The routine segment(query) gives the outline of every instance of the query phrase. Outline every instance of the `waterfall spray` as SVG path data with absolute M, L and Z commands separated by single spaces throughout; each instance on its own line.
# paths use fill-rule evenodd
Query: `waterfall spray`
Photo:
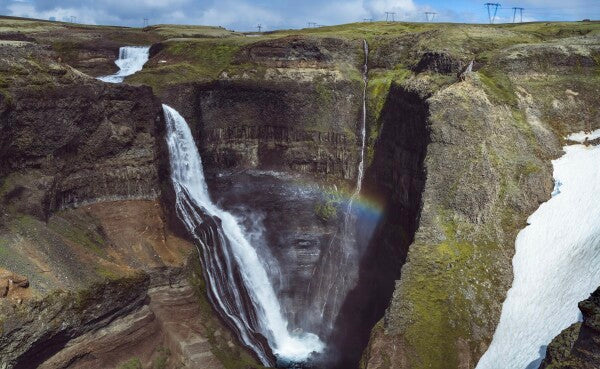
M 281 363 L 305 361 L 312 352 L 319 352 L 324 348 L 318 336 L 311 333 L 298 332 L 290 333 L 288 329 L 288 323 L 283 317 L 280 305 L 272 285 L 255 249 L 251 246 L 238 221 L 233 215 L 221 209 L 211 201 L 204 177 L 200 156 L 188 125 L 178 112 L 166 105 L 162 105 L 167 126 L 167 142 L 170 156 L 171 178 L 176 197 L 175 207 L 178 215 L 198 247 L 213 306 L 237 333 L 243 343 L 253 350 L 265 366 L 273 364 L 268 352 L 270 348 Z M 265 339 L 268 343 L 269 348 L 264 345 Z
M 360 196 L 364 174 L 364 163 L 366 144 L 366 98 L 368 79 L 368 43 L 363 39 L 364 62 L 362 70 L 363 83 L 362 94 L 362 105 L 360 127 L 360 149 L 355 188 L 344 212 L 342 224 L 315 268 L 312 280 L 308 287 L 307 294 L 312 297 L 313 308 L 319 311 L 322 324 L 322 332 L 329 335 L 332 331 L 334 322 L 349 291 L 356 285 L 358 277 L 358 267 L 360 255 L 359 247 L 356 236 L 357 217 L 353 210 L 354 201 Z

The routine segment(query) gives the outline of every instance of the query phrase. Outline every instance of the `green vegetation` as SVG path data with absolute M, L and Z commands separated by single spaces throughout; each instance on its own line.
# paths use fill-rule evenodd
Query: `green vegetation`
M 128 82 L 146 84 L 151 86 L 158 91 L 169 85 L 187 82 L 209 81 L 217 78 L 223 70 L 231 64 L 235 54 L 248 40 L 236 37 L 223 39 L 181 39 L 165 42 L 165 48 L 140 72 L 128 78 Z
M 502 105 L 503 104 L 514 108 L 518 108 L 518 102 L 515 90 L 508 76 L 499 71 L 493 71 L 489 69 L 483 69 L 478 72 L 479 78 L 483 84 L 486 92 L 493 103 Z
M 153 362 L 152 369 L 165 369 L 167 366 L 168 361 L 171 354 L 170 350 L 167 348 L 161 347 L 157 349 L 157 355 Z
M 143 31 L 148 32 L 155 33 L 166 38 L 220 38 L 236 36 L 239 37 L 243 37 L 243 35 L 239 33 L 225 29 L 221 27 L 205 26 L 179 25 L 163 24 L 146 27 Z
M 315 215 L 323 221 L 327 222 L 336 218 L 337 218 L 338 214 L 337 212 L 344 200 L 344 196 L 345 190 L 340 191 L 332 189 L 324 193 L 323 198 L 315 206 Z M 349 189 L 348 191 L 353 191 Z
M 62 236 L 65 240 L 84 247 L 101 257 L 106 257 L 106 242 L 99 232 L 99 228 L 94 224 L 94 220 L 90 218 L 79 218 L 69 217 L 69 219 L 58 216 L 56 216 L 49 219 L 48 226 L 51 230 Z
M 96 272 L 101 278 L 111 280 L 116 280 L 120 278 L 121 276 L 119 273 L 104 266 L 100 265 L 96 267 Z
M 413 73 L 404 66 L 399 64 L 394 69 L 390 70 L 377 69 L 369 72 L 369 76 L 367 88 L 367 109 L 368 125 L 366 151 L 366 165 L 369 166 L 371 164 L 375 154 L 374 149 L 375 144 L 380 133 L 383 122 L 380 115 L 385 105 L 389 91 L 393 83 L 400 84 Z
M 140 359 L 136 357 L 134 357 L 129 360 L 121 364 L 116 368 L 118 369 L 143 369 Z
M 324 203 L 320 203 L 315 206 L 315 213 L 317 217 L 324 221 L 328 221 L 332 219 L 337 217 L 337 209 L 333 201 L 329 200 L 328 201 Z
M 0 235 L 0 257 L 4 257 L 8 255 L 9 253 L 9 246 L 12 242 L 7 238 L 4 236 Z
M 501 284 L 500 277 L 490 274 L 488 268 L 502 258 L 496 255 L 502 251 L 500 246 L 485 236 L 468 241 L 460 238 L 459 234 L 476 235 L 471 224 L 456 221 L 451 215 L 451 210 L 440 210 L 438 219 L 445 232 L 446 240 L 436 245 L 415 244 L 410 247 L 424 256 L 414 267 L 430 270 L 425 274 L 410 273 L 407 279 L 403 281 L 404 290 L 403 297 L 411 302 L 410 318 L 413 323 L 406 328 L 405 337 L 418 352 L 412 359 L 412 368 L 437 368 L 458 367 L 459 359 L 455 344 L 470 336 L 475 327 L 484 327 L 489 324 L 491 306 L 485 305 L 501 295 L 490 297 L 490 288 Z M 480 350 L 471 346 L 470 350 Z

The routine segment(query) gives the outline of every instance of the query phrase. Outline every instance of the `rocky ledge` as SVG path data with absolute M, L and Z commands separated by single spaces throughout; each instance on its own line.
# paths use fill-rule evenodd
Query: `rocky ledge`
M 539 369 L 591 369 L 600 367 L 600 287 L 589 296 L 589 298 L 579 303 L 579 308 L 583 317 L 583 322 L 574 324 L 566 329 L 554 338 L 546 350 L 546 356 Z

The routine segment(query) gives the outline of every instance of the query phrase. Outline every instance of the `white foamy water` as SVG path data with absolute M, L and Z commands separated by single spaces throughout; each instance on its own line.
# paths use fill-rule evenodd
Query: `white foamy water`
M 503 306 L 500 321 L 490 346 L 478 364 L 477 369 L 537 369 L 545 353 L 545 348 L 557 334 L 579 319 L 578 302 L 587 298 L 600 284 L 600 147 L 587 147 L 581 144 L 564 147 L 565 155 L 553 162 L 556 187 L 551 199 L 542 205 L 528 219 L 529 225 L 519 233 L 516 242 L 516 253 L 513 259 L 514 280 Z M 583 141 L 587 135 L 582 133 L 569 136 L 570 139 Z
M 235 269 L 240 271 L 242 279 L 256 312 L 259 332 L 266 337 L 272 350 L 280 359 L 296 362 L 303 361 L 313 352 L 321 352 L 324 347 L 318 336 L 310 333 L 289 333 L 288 323 L 283 317 L 280 305 L 272 285 L 257 253 L 248 240 L 237 220 L 233 215 L 221 209 L 211 201 L 204 177 L 201 159 L 190 130 L 184 119 L 178 112 L 166 105 L 163 106 L 167 128 L 167 141 L 170 155 L 171 177 L 176 194 L 176 204 L 189 232 L 194 233 L 202 217 L 183 202 L 191 201 L 205 213 L 211 217 L 221 219 L 220 230 L 229 243 L 232 255 L 227 255 L 225 261 L 237 264 Z M 265 366 L 269 363 L 267 358 L 249 337 L 255 324 L 242 314 L 235 315 L 233 311 L 245 311 L 243 297 L 240 291 L 233 291 L 233 301 L 224 301 L 219 291 L 233 285 L 231 273 L 218 270 L 220 261 L 213 263 L 205 263 L 209 286 L 214 292 L 215 303 L 231 320 L 240 332 L 241 339 L 256 352 Z M 207 247 L 202 252 L 217 252 Z M 228 253 L 230 249 L 223 247 L 222 253 Z
M 143 69 L 143 65 L 149 60 L 149 46 L 127 46 L 119 48 L 119 57 L 114 63 L 119 67 L 119 71 L 116 74 L 98 77 L 99 80 L 111 83 L 118 83 L 123 82 L 124 78 L 137 72 Z

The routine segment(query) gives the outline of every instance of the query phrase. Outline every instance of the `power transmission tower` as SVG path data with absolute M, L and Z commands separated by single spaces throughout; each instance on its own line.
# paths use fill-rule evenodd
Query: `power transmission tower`
M 74 16 L 70 16 L 70 22 L 72 23 L 76 23 L 76 19 L 78 19 Z
M 391 21 L 394 22 L 395 20 L 395 14 L 397 13 L 393 12 L 385 12 L 386 16 L 386 21 L 390 21 L 389 20 L 391 16 Z
M 259 33 L 260 33 L 262 29 L 262 25 L 260 24 L 259 24 L 255 27 L 257 27 Z
M 317 23 L 313 22 L 308 22 L 308 28 L 315 27 L 317 26 Z
M 493 24 L 495 20 L 497 13 L 498 8 L 502 5 L 499 3 L 485 3 L 484 5 L 487 7 L 488 15 L 490 23 L 491 24 Z M 490 9 L 492 7 L 494 8 L 493 15 L 492 17 Z
M 431 22 L 433 21 L 435 16 L 438 13 L 434 12 L 425 12 L 427 22 Z M 431 20 L 430 18 L 431 15 Z
M 522 13 L 524 9 L 525 8 L 519 7 L 514 7 L 512 8 L 514 12 L 513 15 L 513 23 L 515 23 L 516 16 L 517 10 L 519 11 L 520 15 L 520 22 L 524 21 L 523 20 L 522 17 Z
M 143 21 L 143 26 L 144 28 L 148 26 L 148 18 L 144 18 Z
M 363 18 L 363 22 L 373 22 L 373 18 Z

